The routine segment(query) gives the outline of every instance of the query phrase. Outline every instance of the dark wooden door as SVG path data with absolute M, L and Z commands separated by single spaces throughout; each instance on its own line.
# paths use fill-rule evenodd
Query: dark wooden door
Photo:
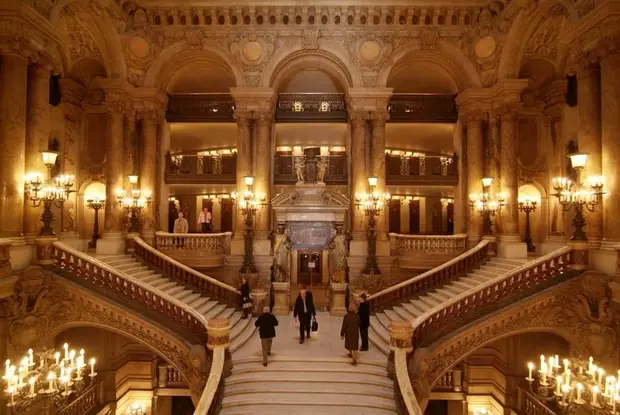
M 321 252 L 313 251 L 299 251 L 298 266 L 298 284 L 308 286 L 317 285 L 321 285 L 322 279 Z
M 452 203 L 448 203 L 447 208 L 447 234 L 451 235 L 454 234 L 454 204 Z
M 410 213 L 410 225 L 409 230 L 410 234 L 420 234 L 420 204 L 419 200 L 410 200 L 409 208 L 410 210 L 409 215 Z
M 389 207 L 389 233 L 399 233 L 401 232 L 400 228 L 401 224 L 400 222 L 401 206 L 401 201 L 396 199 L 390 200 Z
M 209 212 L 213 213 L 213 202 L 211 199 L 207 198 L 203 198 L 202 203 L 202 209 L 207 208 Z
M 220 232 L 232 232 L 233 226 L 233 203 L 231 199 L 221 199 L 221 227 Z

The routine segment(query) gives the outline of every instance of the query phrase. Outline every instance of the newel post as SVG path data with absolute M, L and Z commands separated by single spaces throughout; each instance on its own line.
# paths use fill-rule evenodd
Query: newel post
M 589 249 L 587 240 L 568 240 L 567 245 L 571 248 L 570 257 L 570 268 L 576 270 L 580 271 L 585 270 L 589 267 Z
M 231 328 L 229 320 L 221 318 L 222 319 L 213 319 L 208 321 L 207 326 L 207 334 L 208 338 L 207 343 L 207 349 L 211 352 L 217 347 L 225 347 L 225 359 L 222 377 L 223 378 L 227 377 L 231 372 L 232 368 L 232 363 L 230 349 L 230 332 Z
M 390 336 L 390 353 L 388 357 L 388 362 L 387 369 L 389 377 L 394 380 L 396 376 L 395 366 L 395 353 L 396 349 L 400 349 L 409 355 L 413 350 L 413 327 L 409 321 L 391 321 L 389 326 Z

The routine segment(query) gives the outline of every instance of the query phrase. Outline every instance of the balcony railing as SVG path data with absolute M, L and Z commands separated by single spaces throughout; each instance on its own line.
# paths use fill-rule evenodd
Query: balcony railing
M 102 403 L 103 395 L 103 382 L 99 382 L 99 383 L 92 385 L 74 400 L 58 411 L 58 415 L 81 415 L 89 413 L 95 408 Z
M 166 117 L 168 122 L 234 122 L 234 100 L 230 94 L 221 94 L 206 93 L 202 94 L 171 94 L 169 97 L 169 103 Z
M 187 154 L 172 154 L 168 153 L 166 156 L 166 164 L 165 177 L 166 183 L 173 184 L 232 184 L 236 183 L 236 154 L 213 156 L 209 155 Z
M 390 122 L 407 122 L 430 123 L 436 122 L 445 123 L 455 123 L 458 118 L 458 114 L 455 99 L 455 95 L 449 94 L 401 94 L 397 93 L 392 95 L 389 106 L 390 112 Z
M 548 407 L 542 402 L 536 398 L 533 394 L 521 388 L 518 388 L 518 413 L 524 415 L 555 415 L 555 412 Z
M 275 184 L 295 184 L 298 180 L 295 168 L 295 164 L 293 155 L 284 153 L 276 152 L 274 158 L 274 180 Z M 325 184 L 347 184 L 348 171 L 347 164 L 347 157 L 346 153 L 332 154 L 328 156 L 327 167 L 325 171 L 324 180 Z M 304 175 L 307 180 L 308 176 L 304 170 Z
M 158 379 L 157 383 L 159 388 L 181 388 L 185 389 L 188 388 L 186 380 L 180 372 L 172 366 L 168 364 L 163 364 L 158 366 Z
M 465 234 L 447 235 L 409 235 L 390 233 L 389 236 L 392 256 L 396 257 L 396 264 L 401 268 L 424 270 L 431 269 L 444 263 L 466 251 L 466 241 L 467 237 Z
M 340 93 L 279 93 L 275 117 L 277 122 L 347 122 L 347 113 L 345 101 L 345 95 Z
M 386 154 L 387 175 L 386 180 L 388 185 L 454 185 L 458 184 L 458 174 L 457 159 L 456 155 L 449 156 L 435 155 L 402 155 Z
M 211 268 L 221 266 L 225 263 L 225 256 L 230 254 L 230 248 L 232 232 L 216 233 L 190 233 L 185 234 L 161 232 L 156 232 L 156 248 L 163 253 L 185 265 L 194 268 Z

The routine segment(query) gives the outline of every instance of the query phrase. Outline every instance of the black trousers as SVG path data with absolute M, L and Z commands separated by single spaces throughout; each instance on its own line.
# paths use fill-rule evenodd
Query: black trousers
M 201 222 L 201 229 L 202 233 L 207 233 L 209 230 L 209 224 L 203 222 L 202 224 Z
M 368 339 L 368 332 L 369 328 L 367 327 L 360 327 L 359 332 L 360 330 L 361 344 L 361 350 L 368 350 L 369 346 Z
M 310 337 L 310 331 L 311 327 L 310 324 L 311 318 L 311 314 L 309 313 L 305 313 L 307 314 L 301 314 L 298 316 L 299 320 L 299 324 L 300 340 L 303 341 L 306 337 Z

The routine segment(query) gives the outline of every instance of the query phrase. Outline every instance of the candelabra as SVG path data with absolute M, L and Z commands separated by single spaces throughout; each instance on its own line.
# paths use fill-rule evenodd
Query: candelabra
M 601 176 L 591 176 L 586 179 L 586 184 L 580 183 L 580 177 L 581 170 L 585 167 L 588 155 L 584 153 L 576 153 L 569 155 L 573 169 L 577 172 L 577 183 L 565 177 L 557 177 L 552 179 L 553 187 L 556 193 L 554 194 L 558 199 L 563 211 L 574 210 L 574 215 L 572 223 L 573 227 L 573 234 L 570 240 L 588 241 L 583 228 L 586 224 L 584 216 L 584 208 L 591 212 L 595 211 L 598 205 L 602 202 L 604 178 Z
M 27 354 L 20 361 L 17 367 L 11 364 L 10 360 L 5 361 L 5 373 L 2 378 L 6 385 L 4 391 L 7 395 L 9 401 L 7 405 L 12 411 L 17 413 L 22 412 L 40 399 L 46 400 L 42 403 L 44 409 L 50 408 L 52 403 L 57 409 L 64 406 L 71 398 L 80 395 L 92 381 L 97 374 L 95 370 L 96 359 L 92 358 L 87 363 L 84 348 L 78 353 L 74 350 L 69 350 L 69 346 L 66 342 L 63 346 L 64 350 L 64 355 L 54 350 L 44 350 L 36 354 L 40 358 L 35 362 L 34 351 L 30 348 Z M 87 366 L 91 367 L 87 375 Z
M 93 232 L 91 240 L 88 245 L 92 250 L 96 248 L 97 241 L 100 237 L 99 232 L 99 210 L 105 209 L 105 197 L 95 196 L 87 196 L 86 205 L 88 208 L 94 210 L 94 217 Z
M 57 152 L 47 151 L 41 153 L 45 165 L 48 171 L 46 180 L 43 179 L 40 173 L 29 173 L 26 177 L 25 191 L 32 207 L 37 208 L 43 205 L 43 212 L 40 220 L 44 223 L 38 236 L 55 236 L 55 233 L 51 225 L 53 221 L 52 207 L 57 205 L 61 210 L 61 228 L 64 220 L 63 209 L 65 201 L 73 191 L 75 179 L 73 175 L 61 175 L 51 180 L 51 169 L 55 165 L 58 154 Z
M 355 203 L 358 208 L 363 210 L 368 218 L 368 228 L 367 233 L 368 247 L 366 263 L 362 273 L 371 275 L 382 274 L 378 266 L 376 251 L 376 218 L 384 208 L 387 201 L 391 199 L 390 193 L 379 194 L 375 191 L 378 179 L 375 177 L 368 177 L 369 189 L 367 193 L 356 194 L 355 199 Z
M 540 355 L 540 365 L 537 371 L 538 379 L 534 378 L 535 365 L 532 361 L 528 363 L 528 375 L 527 380 L 532 393 L 538 396 L 541 401 L 551 404 L 555 404 L 560 410 L 566 413 L 573 413 L 578 406 L 598 415 L 615 415 L 617 406 L 620 401 L 620 370 L 616 371 L 618 376 L 604 376 L 607 372 L 602 368 L 594 364 L 592 356 L 586 361 L 572 358 L 560 360 L 558 355 L 547 357 Z
M 247 176 L 243 178 L 247 189 L 243 194 L 242 198 L 238 197 L 237 192 L 232 192 L 230 196 L 233 201 L 237 203 L 240 210 L 244 216 L 244 256 L 242 266 L 240 270 L 240 274 L 253 274 L 258 272 L 255 264 L 253 252 L 253 244 L 254 230 L 253 232 L 254 217 L 257 211 L 267 204 L 264 194 L 255 194 L 252 189 L 254 180 L 253 176 Z
M 147 415 L 146 406 L 144 403 L 134 402 L 124 411 L 124 415 Z
M 151 204 L 152 194 L 150 190 L 142 191 L 136 188 L 138 181 L 138 176 L 132 175 L 127 177 L 132 188 L 130 197 L 127 197 L 125 190 L 117 190 L 116 195 L 119 205 L 126 211 L 128 219 L 128 226 L 130 234 L 139 232 L 140 224 L 140 214 L 144 208 Z
M 527 252 L 535 252 L 536 248 L 532 242 L 531 235 L 530 214 L 537 210 L 537 201 L 529 198 L 525 197 L 518 200 L 518 205 L 519 211 L 524 212 L 526 216 L 525 231 L 525 242 L 527 246 Z
M 493 233 L 493 218 L 501 209 L 505 204 L 505 196 L 500 192 L 495 199 L 490 198 L 488 190 L 494 179 L 488 177 L 481 180 L 483 189 L 482 193 L 478 195 L 474 194 L 469 194 L 469 205 L 472 210 L 476 209 L 480 213 L 483 218 L 485 232 L 492 236 Z

